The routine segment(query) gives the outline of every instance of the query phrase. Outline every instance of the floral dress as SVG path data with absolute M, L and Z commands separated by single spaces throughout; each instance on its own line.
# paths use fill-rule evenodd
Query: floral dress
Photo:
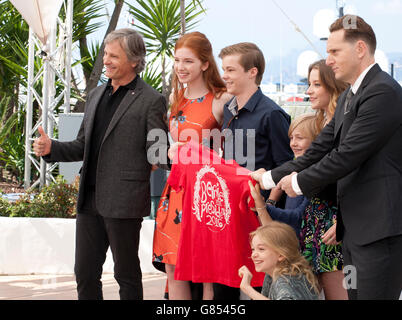
M 154 239 L 153 244 L 153 265 L 159 270 L 164 271 L 164 263 L 176 265 L 178 246 L 180 238 L 182 213 L 182 201 L 183 191 L 177 192 L 167 184 L 166 184 L 161 196 L 158 208 L 156 213 Z M 186 142 L 190 139 L 203 143 L 208 144 L 210 140 L 210 136 L 207 131 L 202 129 L 215 129 L 220 130 L 220 126 L 217 122 L 212 112 L 212 103 L 214 98 L 213 94 L 210 92 L 203 97 L 196 99 L 183 99 L 178 108 L 178 113 L 170 116 L 169 123 L 169 130 L 173 140 L 176 141 Z
M 330 272 L 340 270 L 343 268 L 343 264 L 342 245 L 327 245 L 322 242 L 321 238 L 329 228 L 336 223 L 337 213 L 336 200 L 329 196 L 328 198 L 327 194 L 336 194 L 336 188 L 333 186 L 327 189 L 326 192 L 321 194 L 317 197 L 313 197 L 305 210 L 302 221 L 300 236 L 300 245 L 301 251 L 304 256 L 310 263 L 313 269 L 314 273 L 318 274 L 324 272 Z

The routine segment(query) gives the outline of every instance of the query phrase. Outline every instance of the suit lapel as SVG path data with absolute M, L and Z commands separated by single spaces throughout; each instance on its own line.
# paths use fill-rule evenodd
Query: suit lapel
M 336 110 L 334 117 L 335 115 L 335 120 L 336 120 L 335 124 L 334 137 L 336 137 L 342 127 L 344 118 L 344 112 L 343 110 L 346 99 L 346 97 L 348 89 L 347 88 L 343 94 L 342 92 L 342 96 L 339 100 Z
M 378 64 L 375 64 L 369 71 L 364 78 L 359 88 L 356 93 L 350 101 L 349 112 L 346 114 L 344 114 L 344 106 L 346 98 L 347 93 L 348 89 L 344 92 L 341 100 L 342 102 L 336 107 L 342 109 L 338 111 L 338 116 L 337 121 L 335 127 L 335 138 L 340 131 L 341 133 L 341 140 L 346 135 L 357 114 L 356 108 L 358 107 L 358 103 L 363 92 L 365 88 L 371 81 L 375 76 L 381 69 Z
M 342 113 L 344 113 L 343 118 L 341 133 L 340 137 L 340 141 L 342 141 L 356 117 L 356 109 L 357 101 L 359 101 L 359 94 L 357 93 L 350 99 L 349 106 L 348 110 L 350 111 L 345 114 L 343 110 L 342 109 Z
M 127 110 L 127 109 L 131 107 L 134 102 L 139 96 L 141 92 L 143 87 L 141 79 L 138 79 L 137 84 L 135 90 L 128 90 L 126 94 L 118 107 L 105 133 L 102 143 L 103 143 L 108 136 L 124 114 Z

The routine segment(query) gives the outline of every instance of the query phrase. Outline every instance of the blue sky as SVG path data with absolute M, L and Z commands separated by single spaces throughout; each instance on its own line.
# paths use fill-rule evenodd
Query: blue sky
M 206 34 L 213 46 L 216 57 L 221 49 L 226 46 L 237 42 L 248 41 L 256 43 L 262 50 L 268 64 L 264 77 L 265 81 L 273 80 L 278 82 L 279 68 L 279 55 L 283 57 L 284 70 L 287 74 L 285 81 L 297 81 L 298 77 L 292 77 L 296 74 L 297 56 L 305 50 L 313 50 L 310 45 L 289 20 L 289 17 L 298 26 L 319 51 L 322 57 L 326 57 L 326 41 L 320 41 L 313 31 L 313 18 L 320 9 L 331 9 L 337 14 L 337 0 L 275 0 L 288 17 L 279 9 L 272 0 L 204 0 L 203 4 L 207 10 L 196 29 Z M 352 13 L 360 16 L 373 27 L 377 37 L 377 48 L 386 53 L 389 63 L 395 63 L 395 76 L 402 80 L 402 0 L 344 0 L 346 13 Z M 219 66 L 221 59 L 216 59 Z M 397 51 L 400 55 L 396 56 Z
M 202 19 L 197 29 L 206 34 L 217 52 L 223 47 L 230 44 L 243 41 L 249 41 L 254 42 L 261 47 L 265 54 L 271 56 L 279 56 L 281 44 L 283 54 L 287 54 L 293 49 L 311 48 L 301 34 L 295 31 L 294 27 L 271 0 L 204 0 L 204 5 L 207 9 L 207 13 Z M 402 0 L 346 0 L 345 3 L 358 15 L 364 18 L 373 28 L 376 34 L 378 42 L 378 48 L 387 53 L 392 52 L 402 52 Z M 336 10 L 336 0 L 275 0 L 286 13 L 300 28 L 312 42 L 320 40 L 313 33 L 313 18 L 316 12 L 321 9 L 331 9 Z
M 286 54 L 293 49 L 302 49 L 309 46 L 306 41 L 276 6 L 272 0 L 203 0 L 203 5 L 207 10 L 206 14 L 201 17 L 200 22 L 195 30 L 205 33 L 214 46 L 214 51 L 218 51 L 225 46 L 236 42 L 247 41 L 254 42 L 263 49 L 264 53 L 268 55 L 279 56 L 280 52 L 280 42 L 282 46 L 282 53 Z M 402 43 L 401 39 L 402 29 L 402 0 L 344 0 L 345 5 L 353 10 L 353 13 L 360 15 L 372 26 L 377 36 L 378 48 L 386 52 L 402 52 Z M 313 16 L 321 9 L 331 9 L 336 11 L 336 0 L 275 0 L 286 13 L 300 28 L 306 34 L 310 40 L 314 42 L 319 40 L 313 33 Z M 125 15 L 123 11 L 118 26 L 125 26 Z M 110 15 L 113 7 L 107 0 Z M 135 0 L 128 0 L 129 3 L 135 4 Z M 106 25 L 100 32 L 106 31 Z M 187 5 L 190 0 L 186 0 Z
M 206 14 L 202 15 L 199 23 L 195 30 L 205 33 L 213 45 L 214 53 L 216 57 L 222 48 L 228 45 L 244 41 L 255 42 L 262 50 L 268 65 L 265 75 L 266 79 L 271 79 L 279 74 L 279 55 L 283 57 L 284 68 L 288 69 L 288 75 L 295 75 L 297 56 L 305 50 L 313 49 L 300 33 L 296 31 L 294 26 L 279 9 L 272 0 L 203 0 L 203 6 L 207 9 Z M 402 78 L 402 0 L 343 0 L 344 4 L 347 11 L 361 16 L 372 26 L 376 34 L 378 44 L 377 48 L 394 57 L 396 53 L 400 53 L 397 60 L 400 67 L 395 69 L 398 78 Z M 337 13 L 336 0 L 274 0 L 287 15 L 303 32 L 316 47 L 322 56 L 326 57 L 325 46 L 325 41 L 321 41 L 313 32 L 313 17 L 320 9 L 330 9 Z M 118 27 L 127 27 L 127 17 L 123 8 Z M 114 8 L 111 2 L 107 0 L 110 14 Z M 106 29 L 106 25 L 98 34 L 102 37 Z M 128 2 L 135 4 L 135 0 L 128 0 Z M 216 58 L 218 64 L 220 66 L 220 59 Z M 389 62 L 395 62 L 390 57 Z M 186 0 L 187 5 L 190 0 Z

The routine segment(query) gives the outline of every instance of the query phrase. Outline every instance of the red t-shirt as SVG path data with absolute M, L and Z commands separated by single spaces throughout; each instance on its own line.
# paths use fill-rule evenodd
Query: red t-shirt
M 247 200 L 252 199 L 248 184 L 250 171 L 241 167 L 232 160 L 227 161 L 218 156 L 215 152 L 205 146 L 190 142 L 178 149 L 178 151 L 167 182 L 176 190 L 184 189 L 183 202 L 182 226 L 175 272 L 175 279 L 197 282 L 208 282 L 219 283 L 233 287 L 239 287 L 241 279 L 238 275 L 238 269 L 245 264 L 253 274 L 252 286 L 262 286 L 264 274 L 255 272 L 254 265 L 251 259 L 251 251 L 249 239 L 249 234 L 260 225 L 255 213 L 248 208 Z M 249 206 L 255 206 L 251 202 Z

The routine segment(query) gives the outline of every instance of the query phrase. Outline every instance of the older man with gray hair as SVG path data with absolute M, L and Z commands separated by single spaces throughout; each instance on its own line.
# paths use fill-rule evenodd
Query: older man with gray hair
M 145 65 L 145 46 L 142 37 L 133 29 L 120 29 L 112 32 L 106 37 L 103 61 L 106 68 L 105 75 L 109 78 L 106 84 L 101 85 L 89 92 L 85 108 L 84 118 L 76 139 L 68 142 L 52 140 L 39 128 L 40 137 L 32 144 L 36 155 L 41 156 L 48 162 L 63 161 L 83 161 L 77 206 L 76 233 L 75 272 L 77 284 L 78 299 L 103 299 L 101 278 L 103 265 L 109 245 L 113 254 L 115 278 L 120 286 L 120 299 L 143 299 L 142 278 L 138 253 L 140 229 L 143 217 L 150 214 L 150 174 L 152 165 L 148 160 L 147 154 L 152 149 L 157 149 L 167 157 L 159 155 L 159 159 L 166 159 L 162 167 L 168 168 L 167 153 L 167 139 L 160 139 L 154 143 L 146 138 L 152 130 L 164 133 L 167 138 L 166 111 L 166 102 L 163 96 L 144 82 L 139 76 Z

